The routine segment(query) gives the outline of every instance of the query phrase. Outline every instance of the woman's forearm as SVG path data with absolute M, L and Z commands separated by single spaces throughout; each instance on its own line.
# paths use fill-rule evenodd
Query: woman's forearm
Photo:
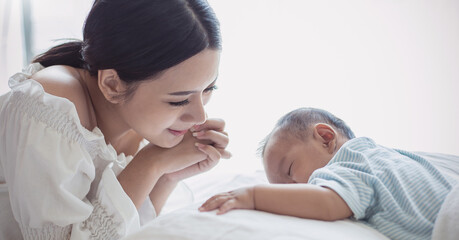
M 155 208 L 156 214 L 159 215 L 165 203 L 172 192 L 175 188 L 177 186 L 178 182 L 174 180 L 168 178 L 167 175 L 163 175 L 157 182 L 153 189 L 150 193 L 149 196 L 152 203 Z
M 161 167 L 157 165 L 159 161 L 151 161 L 151 159 L 138 154 L 126 167 L 117 177 L 123 189 L 133 202 L 137 209 L 139 209 L 158 181 L 163 174 Z
M 253 190 L 255 209 L 278 214 L 294 216 L 303 218 L 323 220 L 336 220 L 350 217 L 352 213 L 348 206 L 340 196 L 332 190 L 323 187 L 307 184 L 272 184 L 270 185 L 261 185 L 255 186 Z

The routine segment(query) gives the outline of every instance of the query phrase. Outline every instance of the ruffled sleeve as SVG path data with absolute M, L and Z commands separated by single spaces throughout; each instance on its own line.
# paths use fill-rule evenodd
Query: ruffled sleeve
M 117 239 L 139 228 L 139 218 L 136 208 L 117 180 L 116 176 L 128 162 L 123 155 L 120 159 L 115 150 L 106 145 L 102 134 L 88 131 L 81 126 L 74 105 L 66 99 L 46 94 L 38 82 L 27 78 L 27 73 L 13 77 L 10 81 L 11 92 L 1 97 L 0 114 L 0 137 L 2 143 L 0 147 L 1 164 L 8 187 L 12 212 L 21 229 L 24 239 Z

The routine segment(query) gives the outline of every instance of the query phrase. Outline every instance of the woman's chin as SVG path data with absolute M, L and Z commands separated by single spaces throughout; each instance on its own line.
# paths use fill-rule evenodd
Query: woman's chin
M 172 148 L 176 146 L 183 140 L 183 136 L 179 136 L 181 137 L 175 137 L 172 139 L 166 139 L 157 143 L 153 143 L 156 145 L 163 148 Z

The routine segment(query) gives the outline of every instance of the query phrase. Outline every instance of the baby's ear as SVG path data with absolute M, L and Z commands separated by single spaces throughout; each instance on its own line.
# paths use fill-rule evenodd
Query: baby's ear
M 321 141 L 324 147 L 328 149 L 329 153 L 331 153 L 334 151 L 336 144 L 336 135 L 337 135 L 334 129 L 330 125 L 323 123 L 317 123 L 314 127 L 314 137 L 320 141 Z

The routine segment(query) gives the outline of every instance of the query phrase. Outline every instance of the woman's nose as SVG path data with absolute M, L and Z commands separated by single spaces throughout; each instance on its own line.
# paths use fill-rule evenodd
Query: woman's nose
M 204 123 L 207 119 L 207 114 L 206 114 L 202 100 L 198 101 L 195 101 L 195 103 L 191 103 L 186 113 L 182 116 L 181 120 L 185 122 L 192 122 L 195 124 L 200 124 Z
M 207 118 L 207 114 L 204 109 L 202 104 L 201 103 L 201 108 L 199 108 L 200 111 L 195 112 L 195 114 L 194 118 L 196 122 L 197 125 L 202 124 L 206 122 Z

